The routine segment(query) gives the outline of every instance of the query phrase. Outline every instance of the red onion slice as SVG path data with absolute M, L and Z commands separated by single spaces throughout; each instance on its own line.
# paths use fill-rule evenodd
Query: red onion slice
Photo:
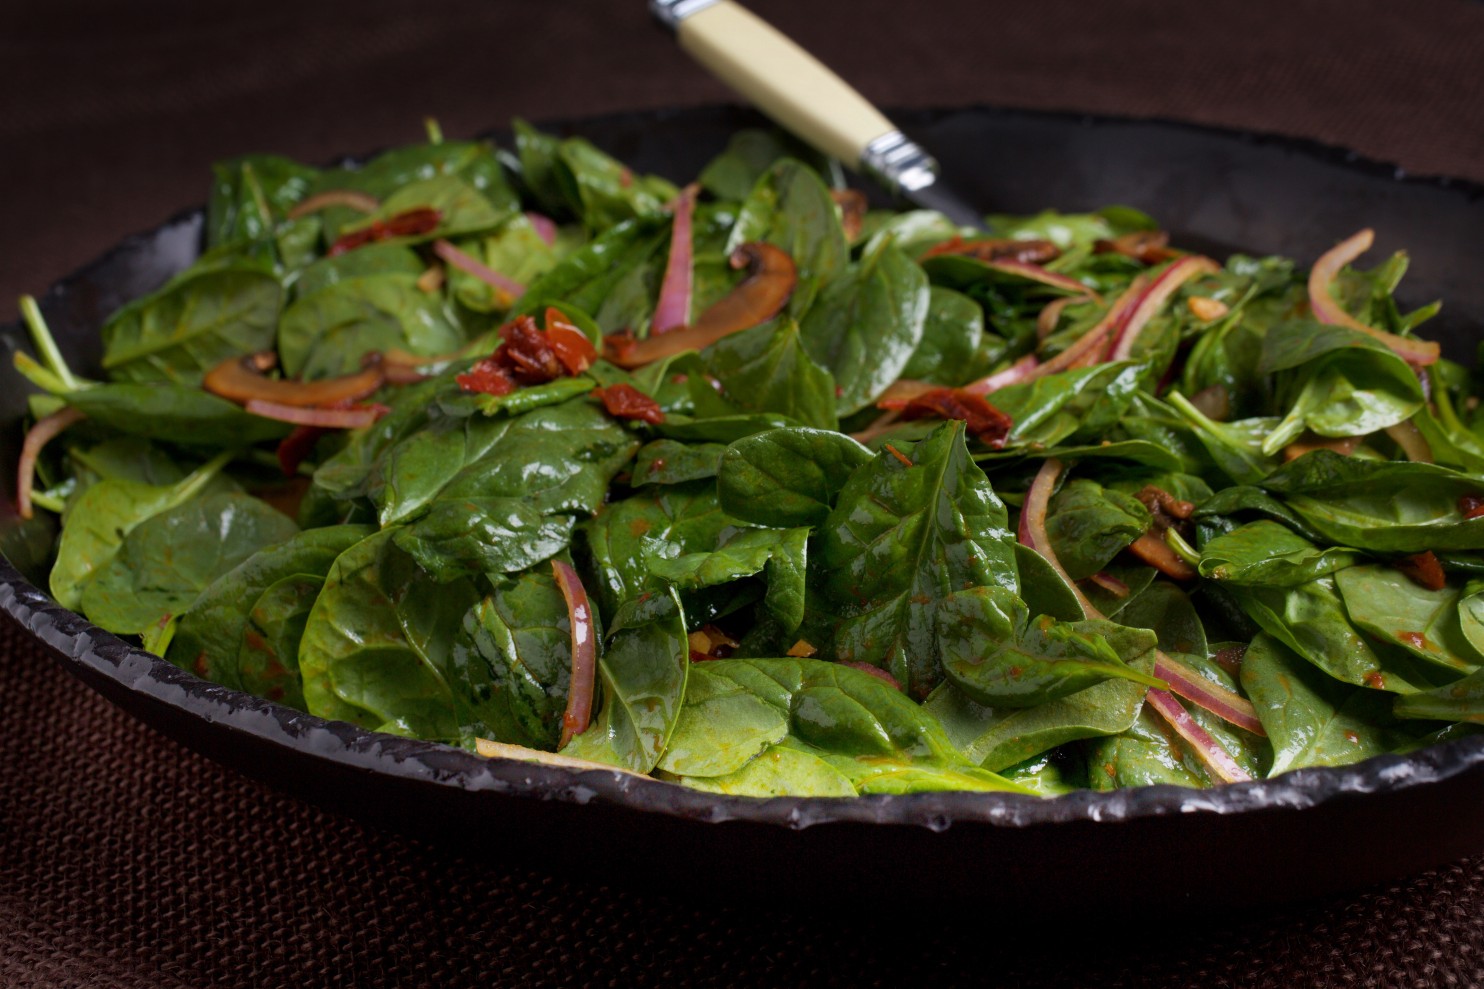
M 40 453 L 49 442 L 72 425 L 86 417 L 82 412 L 72 407 L 66 407 L 35 422 L 25 436 L 17 469 L 17 509 L 21 519 L 31 519 L 33 515 L 32 493 L 34 486 L 35 466 Z
M 557 224 L 550 218 L 538 212 L 528 211 L 525 216 L 541 239 L 549 246 L 554 245 L 558 234 Z
M 689 323 L 693 289 L 692 220 L 699 188 L 693 184 L 686 187 L 673 204 L 672 234 L 668 262 L 651 324 L 651 332 L 659 334 L 683 327 Z
M 1266 732 L 1250 701 L 1210 680 L 1161 652 L 1157 652 L 1154 675 L 1168 683 L 1172 692 L 1230 723 L 1260 736 L 1265 736 Z
M 1385 429 L 1385 433 L 1399 445 L 1409 461 L 1421 463 L 1434 463 L 1433 453 L 1429 443 L 1412 420 L 1408 420 Z
M 1092 289 L 1073 278 L 1051 271 L 1040 265 L 1011 258 L 1007 258 L 984 262 L 993 270 L 1018 277 L 1063 290 L 1101 302 L 1100 296 Z
M 962 390 L 972 394 L 987 395 L 1007 386 L 1030 380 L 1040 363 L 1034 354 L 1028 354 L 1013 362 L 1010 366 L 965 386 Z
M 1105 617 L 1090 601 L 1067 573 L 1054 552 L 1046 530 L 1046 522 L 1050 499 L 1057 483 L 1064 470 L 1064 465 L 1057 458 L 1049 458 L 1043 462 L 1026 494 L 1020 517 L 1018 536 L 1020 542 L 1043 557 L 1071 589 L 1088 618 L 1093 619 Z
M 1229 783 L 1250 781 L 1251 777 L 1219 743 L 1197 723 L 1174 695 L 1163 690 L 1151 689 L 1146 694 L 1146 702 L 1167 721 L 1212 775 L 1222 782 Z
M 433 245 L 434 252 L 447 263 L 488 284 L 508 296 L 511 301 L 525 293 L 524 285 L 495 271 L 464 252 L 445 239 L 437 239 Z
M 1366 325 L 1345 312 L 1329 290 L 1342 268 L 1370 249 L 1374 241 L 1374 231 L 1366 227 L 1321 256 L 1311 270 L 1308 282 L 1308 297 L 1315 319 L 1326 324 L 1344 326 L 1377 339 L 1413 365 L 1423 366 L 1435 363 L 1440 355 L 1439 345 L 1435 342 L 1403 337 Z
M 573 737 L 584 732 L 590 724 L 597 668 L 597 647 L 591 609 L 587 594 L 576 571 L 568 563 L 553 559 L 552 564 L 556 581 L 567 605 L 571 638 L 571 671 L 567 704 L 563 715 L 559 749 L 565 747 Z
M 335 429 L 363 428 L 374 423 L 389 410 L 383 405 L 362 405 L 344 408 L 307 408 L 254 399 L 247 402 L 244 407 L 247 412 L 261 417 L 298 425 Z
M 1197 255 L 1188 255 L 1172 263 L 1149 284 L 1115 324 L 1110 360 L 1115 361 L 1127 360 L 1140 333 L 1179 287 L 1191 279 L 1203 274 L 1213 274 L 1221 269 L 1212 259 Z

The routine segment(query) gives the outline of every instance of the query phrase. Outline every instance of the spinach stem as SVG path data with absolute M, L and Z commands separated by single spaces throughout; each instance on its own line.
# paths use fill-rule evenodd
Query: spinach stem
M 46 492 L 31 491 L 30 500 L 33 505 L 60 515 L 65 507 L 65 498 Z
M 1177 555 L 1191 565 L 1198 565 L 1200 561 L 1200 553 L 1185 540 L 1176 529 L 1165 529 L 1164 539 L 1166 543 Z
M 22 317 L 30 333 L 34 345 L 42 361 L 62 383 L 65 391 L 77 390 L 81 384 L 73 375 L 62 356 L 34 297 L 24 293 L 19 300 L 19 306 Z
M 13 368 L 38 388 L 54 396 L 68 393 L 76 389 L 68 387 L 67 383 L 52 371 L 25 352 L 17 350 L 13 355 Z
M 428 116 L 424 118 L 424 124 L 429 143 L 433 145 L 440 145 L 444 142 L 444 138 L 439 121 L 434 116 Z

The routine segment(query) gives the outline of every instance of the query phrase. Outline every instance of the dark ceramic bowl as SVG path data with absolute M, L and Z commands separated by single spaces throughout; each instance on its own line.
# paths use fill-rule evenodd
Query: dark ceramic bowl
M 55 654 L 64 668 L 157 729 L 232 767 L 331 808 L 421 835 L 456 835 L 539 868 L 557 861 L 612 882 L 644 879 L 677 891 L 764 892 L 774 899 L 822 896 L 839 903 L 883 904 L 888 898 L 997 897 L 1008 889 L 1027 907 L 1187 903 L 1234 907 L 1317 895 L 1390 879 L 1484 849 L 1484 736 L 1340 769 L 1305 769 L 1270 780 L 1199 792 L 1164 786 L 1042 799 L 1011 795 L 947 793 L 838 799 L 757 799 L 714 796 L 616 773 L 570 770 L 499 760 L 329 722 L 197 679 L 95 627 L 38 591 L 53 531 L 45 520 L 22 526 L 13 513 L 8 469 L 0 525 L 0 606 Z M 1222 253 L 1237 249 L 1309 259 L 1362 226 L 1375 227 L 1381 252 L 1405 246 L 1415 261 L 1403 294 L 1414 303 L 1444 298 L 1446 314 L 1429 327 L 1455 357 L 1472 350 L 1484 318 L 1484 190 L 1464 183 L 1413 178 L 1347 153 L 1293 141 L 1168 124 L 972 109 L 899 115 L 905 126 L 939 154 L 947 173 L 983 206 L 1012 213 L 1127 203 L 1158 216 L 1181 244 Z M 115 306 L 158 285 L 197 254 L 203 218 L 195 209 L 129 241 L 48 292 L 42 306 L 68 358 L 81 368 L 97 367 L 99 324 Z M 606 117 L 570 126 L 640 168 L 679 177 L 692 176 L 736 128 L 760 123 L 745 110 L 712 108 Z M 0 372 L 0 463 L 16 463 L 27 386 L 4 359 Z M 20 346 L 21 328 L 0 328 L 6 350 Z

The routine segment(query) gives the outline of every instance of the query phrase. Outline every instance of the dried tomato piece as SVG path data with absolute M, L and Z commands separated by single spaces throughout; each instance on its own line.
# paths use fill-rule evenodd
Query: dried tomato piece
M 1097 240 L 1094 244 L 1094 253 L 1117 253 L 1146 264 L 1157 264 L 1179 256 L 1179 252 L 1169 249 L 1169 234 L 1164 231 L 1155 231 L 1144 230 L 1127 233 L 1110 240 Z
M 429 207 L 419 207 L 396 214 L 384 221 L 374 220 L 365 227 L 344 234 L 335 241 L 328 251 L 329 256 L 337 256 L 355 248 L 371 243 L 397 237 L 420 236 L 434 232 L 442 220 L 442 215 L 439 210 Z
M 568 373 L 575 376 L 587 370 L 597 358 L 597 351 L 587 336 L 555 308 L 547 308 L 545 315 L 545 331 L 552 349 L 558 359 L 566 368 Z
M 1174 552 L 1157 530 L 1151 530 L 1144 533 L 1128 547 L 1129 551 L 1142 561 L 1175 580 L 1194 580 L 1198 575 L 1196 568 Z
M 1394 561 L 1393 566 L 1418 585 L 1428 590 L 1436 591 L 1445 588 L 1446 578 L 1439 560 L 1431 550 L 1407 556 Z
M 479 360 L 469 371 L 457 376 L 455 380 L 463 391 L 499 396 L 508 394 L 515 390 L 518 385 L 498 358 L 494 356 Z
M 1467 519 L 1473 519 L 1484 516 L 1484 495 L 1478 494 L 1466 494 L 1459 498 L 1457 504 L 1459 512 Z
M 993 406 L 983 396 L 960 389 L 936 388 L 909 399 L 899 412 L 902 419 L 914 419 L 928 417 L 964 420 L 969 433 L 993 449 L 1002 449 L 1013 423 L 1011 418 Z
M 596 388 L 592 394 L 600 399 L 609 414 L 619 418 L 639 420 L 658 425 L 664 421 L 664 415 L 658 404 L 651 398 L 632 386 L 620 383 L 603 388 Z
M 541 384 L 567 375 L 567 370 L 556 354 L 548 335 L 540 330 L 530 316 L 520 316 L 498 330 L 505 343 L 498 353 L 516 380 L 526 384 Z
M 299 467 L 313 452 L 320 438 L 333 430 L 324 427 L 301 425 L 295 427 L 279 444 L 276 451 L 276 456 L 284 477 L 291 477 L 296 474 Z

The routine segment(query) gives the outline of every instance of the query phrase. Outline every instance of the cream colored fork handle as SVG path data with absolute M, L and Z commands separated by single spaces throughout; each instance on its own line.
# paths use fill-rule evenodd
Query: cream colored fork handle
M 897 132 L 891 122 L 847 83 L 785 35 L 732 0 L 719 0 L 684 14 L 673 22 L 679 44 L 695 59 L 774 120 L 816 148 L 857 169 L 872 142 Z

